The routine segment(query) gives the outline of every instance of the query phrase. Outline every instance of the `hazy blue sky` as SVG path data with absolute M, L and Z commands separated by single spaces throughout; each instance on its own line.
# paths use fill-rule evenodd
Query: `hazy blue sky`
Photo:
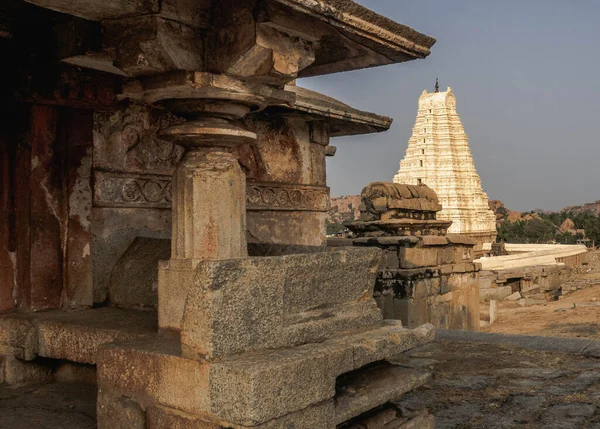
M 490 199 L 500 199 L 511 209 L 523 211 L 538 208 L 553 210 L 565 206 L 600 200 L 600 146 L 598 137 L 600 123 L 600 0 L 565 0 L 423 0 L 406 2 L 397 0 L 358 0 L 365 6 L 437 39 L 429 58 L 390 66 L 301 80 L 299 84 L 337 98 L 357 108 L 393 117 L 394 122 L 389 132 L 379 134 L 333 139 L 332 144 L 338 147 L 337 156 L 328 160 L 328 180 L 333 196 L 356 194 L 371 181 L 391 181 L 405 152 L 417 111 L 417 100 L 423 89 L 432 90 L 437 75 L 442 89 L 451 86 L 457 98 L 457 109 L 467 133 L 477 169 Z

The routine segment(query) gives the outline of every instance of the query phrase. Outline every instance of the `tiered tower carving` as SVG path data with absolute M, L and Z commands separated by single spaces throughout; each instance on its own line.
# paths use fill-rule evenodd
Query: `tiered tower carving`
M 436 91 L 429 94 L 425 89 L 419 99 L 418 113 L 412 135 L 409 140 L 405 158 L 400 163 L 399 173 L 394 177 L 394 182 L 414 185 L 425 184 L 436 192 L 443 209 L 438 215 L 438 219 L 453 221 L 448 233 L 468 235 L 477 240 L 480 244 L 494 242 L 497 235 L 495 217 L 488 205 L 488 196 L 482 189 L 480 177 L 476 170 L 470 150 L 466 133 L 456 110 L 456 99 L 450 87 L 444 92 L 439 92 L 436 86 Z

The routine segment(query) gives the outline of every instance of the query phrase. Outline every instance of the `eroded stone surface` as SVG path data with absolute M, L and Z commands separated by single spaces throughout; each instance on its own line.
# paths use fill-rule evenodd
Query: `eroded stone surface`
M 193 358 L 211 359 L 264 348 L 288 347 L 314 341 L 321 341 L 337 331 L 369 326 L 381 321 L 381 316 L 372 298 L 370 289 L 374 281 L 380 253 L 377 249 L 349 249 L 337 251 L 277 257 L 253 258 L 217 262 L 209 261 L 200 263 L 196 272 L 195 287 L 189 291 L 182 324 L 182 344 L 184 355 Z
M 396 403 L 399 408 L 418 409 L 427 408 L 436 418 L 436 428 L 447 429 L 460 427 L 489 428 L 569 428 L 592 427 L 600 423 L 596 411 L 599 406 L 600 381 L 594 371 L 589 370 L 590 365 L 595 365 L 595 359 L 566 353 L 528 350 L 513 346 L 495 345 L 479 343 L 437 341 L 407 353 L 410 359 L 420 360 L 425 356 L 436 361 L 433 366 L 434 378 L 428 387 L 418 389 Z
M 158 300 L 158 274 L 157 267 L 159 261 L 169 259 L 171 252 L 169 240 L 137 237 L 114 267 L 109 284 L 109 299 L 115 305 L 125 308 L 157 308 Z
M 55 359 L 66 359 L 74 362 L 95 364 L 97 350 L 102 344 L 112 342 L 119 339 L 123 340 L 155 335 L 157 329 L 156 312 L 125 310 L 114 308 L 102 308 L 75 312 L 65 312 L 57 311 L 37 313 L 32 315 L 18 314 L 9 314 L 0 317 L 0 349 L 2 354 L 29 361 L 37 356 Z

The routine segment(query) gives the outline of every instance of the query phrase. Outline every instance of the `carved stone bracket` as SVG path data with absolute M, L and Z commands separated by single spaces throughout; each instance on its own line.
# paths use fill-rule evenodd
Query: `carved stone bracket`
M 156 208 L 165 209 L 171 209 L 171 187 L 172 177 L 168 175 L 142 174 L 116 172 L 94 171 L 94 206 L 100 207 Z M 251 211 L 271 210 L 278 211 L 311 211 L 326 212 L 329 208 L 329 188 L 325 186 L 318 186 L 291 184 L 248 182 L 246 189 L 246 210 Z

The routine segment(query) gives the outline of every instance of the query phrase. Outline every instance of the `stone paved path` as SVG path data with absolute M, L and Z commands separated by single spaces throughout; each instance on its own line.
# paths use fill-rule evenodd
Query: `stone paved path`
M 398 405 L 413 409 L 427 407 L 436 418 L 436 429 L 473 429 L 478 428 L 493 429 L 526 428 L 571 429 L 579 428 L 600 429 L 600 360 L 572 354 L 526 350 L 512 346 L 472 343 L 439 341 L 412 351 L 409 358 L 403 359 L 403 365 L 433 369 L 434 377 L 430 384 L 406 396 Z

